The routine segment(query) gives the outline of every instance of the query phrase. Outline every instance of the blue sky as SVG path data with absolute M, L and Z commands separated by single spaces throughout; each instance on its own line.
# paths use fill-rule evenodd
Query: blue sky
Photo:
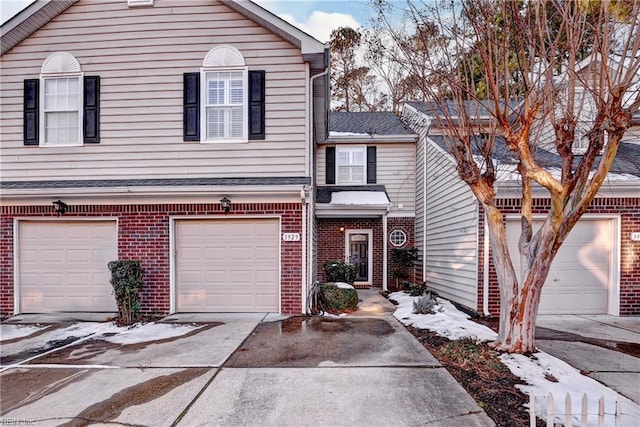
M 371 12 L 368 0 L 253 0 L 258 4 L 275 14 L 297 26 L 323 42 L 328 41 L 331 30 L 342 26 L 367 26 Z M 0 10 L 1 22 L 3 23 L 32 2 L 32 0 L 0 0 Z

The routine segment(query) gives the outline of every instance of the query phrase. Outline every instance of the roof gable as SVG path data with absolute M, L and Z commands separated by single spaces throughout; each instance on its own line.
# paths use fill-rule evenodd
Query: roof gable
M 305 60 L 311 63 L 312 68 L 323 69 L 328 65 L 329 56 L 327 46 L 285 21 L 252 2 L 248 0 L 217 0 L 300 49 Z M 80 0 L 37 0 L 0 27 L 1 39 L 0 37 L 1 50 L 0 54 L 4 54 Z

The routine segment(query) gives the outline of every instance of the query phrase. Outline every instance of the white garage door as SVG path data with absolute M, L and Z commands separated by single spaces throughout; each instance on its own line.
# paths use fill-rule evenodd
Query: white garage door
M 213 219 L 211 220 L 175 220 L 176 270 L 176 311 L 181 312 L 279 312 L 279 219 Z
M 109 262 L 117 259 L 117 227 L 115 221 L 81 221 L 75 222 L 59 221 L 20 221 L 18 233 L 18 264 L 19 308 L 21 313 L 34 313 L 84 311 L 99 311 L 116 312 L 117 308 L 109 281 L 110 273 L 107 266 Z
M 548 277 L 543 288 L 539 310 L 540 314 L 607 314 L 610 280 L 612 240 L 611 220 L 603 220 L 583 219 L 578 222 L 561 247 L 553 263 Z M 520 261 L 517 255 L 517 244 L 520 233 L 520 221 L 507 221 L 507 237 L 510 244 L 511 253 L 515 257 L 514 262 L 519 275 Z M 539 221 L 536 226 L 541 226 Z

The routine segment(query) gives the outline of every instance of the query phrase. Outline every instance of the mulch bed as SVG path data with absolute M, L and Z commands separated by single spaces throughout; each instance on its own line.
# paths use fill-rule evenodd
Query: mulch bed
M 499 426 L 529 426 L 529 411 L 523 405 L 529 401 L 529 397 L 517 389 L 516 385 L 524 383 L 520 378 L 512 374 L 509 370 L 498 358 L 499 353 L 493 350 L 485 343 L 476 344 L 474 340 L 466 339 L 452 341 L 432 331 L 405 326 L 425 348 L 431 352 L 448 371 L 466 390 L 484 410 L 491 419 Z M 539 418 L 536 425 L 542 427 L 546 424 Z

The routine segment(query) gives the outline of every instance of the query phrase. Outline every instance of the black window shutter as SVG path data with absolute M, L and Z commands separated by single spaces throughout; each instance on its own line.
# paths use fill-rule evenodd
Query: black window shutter
M 326 147 L 326 184 L 335 184 L 335 147 Z
M 100 93 L 100 76 L 85 76 L 84 81 L 83 102 L 84 106 L 83 117 L 83 129 L 84 143 L 99 143 L 99 115 Z
M 26 79 L 24 82 L 23 117 L 23 131 L 24 145 L 39 145 L 39 79 Z
M 265 71 L 261 70 L 253 70 L 248 72 L 249 84 L 249 106 L 248 123 L 249 127 L 248 140 L 258 140 L 265 139 Z
M 183 80 L 183 141 L 200 141 L 200 72 L 193 72 L 191 73 L 184 73 Z
M 375 184 L 377 179 L 376 170 L 376 155 L 377 153 L 376 146 L 367 146 L 367 184 Z

